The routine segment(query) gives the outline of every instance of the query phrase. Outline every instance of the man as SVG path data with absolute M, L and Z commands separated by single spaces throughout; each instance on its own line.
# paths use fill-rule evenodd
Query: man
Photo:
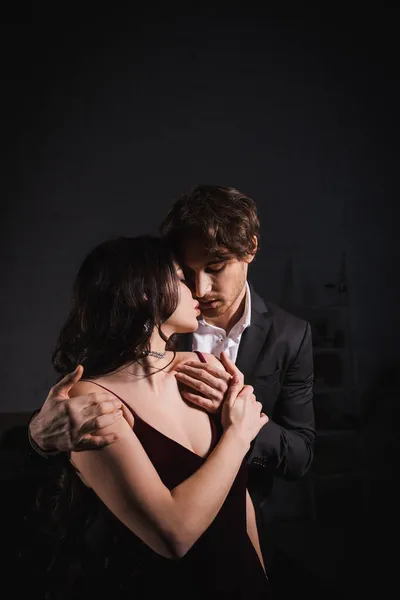
M 254 441 L 247 457 L 249 468 L 249 490 L 255 505 L 260 526 L 260 508 L 272 489 L 274 475 L 295 479 L 305 474 L 312 461 L 315 432 L 312 396 L 313 374 L 311 331 L 308 323 L 261 299 L 247 281 L 248 267 L 256 255 L 259 241 L 259 221 L 254 201 L 235 189 L 216 186 L 199 186 L 175 202 L 161 225 L 161 233 L 169 241 L 184 269 L 185 275 L 195 297 L 199 302 L 202 315 L 196 333 L 183 336 L 178 342 L 180 350 L 199 350 L 219 356 L 224 349 L 244 375 L 244 382 L 253 386 L 257 400 L 261 402 L 269 420 Z M 97 394 L 70 399 L 67 393 L 77 379 L 73 372 L 53 387 L 41 410 L 32 418 L 29 429 L 32 446 L 41 454 L 100 447 L 113 442 L 114 436 L 102 437 L 100 429 L 121 417 L 116 413 L 121 403 L 109 394 Z M 230 375 L 205 364 L 190 361 L 181 366 L 177 375 L 185 399 L 212 412 L 218 411 L 227 388 Z

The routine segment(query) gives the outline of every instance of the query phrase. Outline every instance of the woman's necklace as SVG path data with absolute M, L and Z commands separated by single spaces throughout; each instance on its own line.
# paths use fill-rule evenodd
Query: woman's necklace
M 164 358 L 166 356 L 166 352 L 162 353 L 155 351 L 151 351 L 151 350 L 149 351 L 144 353 L 143 356 L 153 356 L 160 359 Z

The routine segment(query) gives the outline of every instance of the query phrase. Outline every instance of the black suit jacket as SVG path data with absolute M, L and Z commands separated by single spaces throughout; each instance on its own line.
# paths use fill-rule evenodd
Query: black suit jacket
M 243 374 L 245 383 L 253 386 L 257 400 L 262 403 L 264 412 L 268 415 L 270 420 L 262 429 L 252 444 L 247 457 L 249 468 L 249 489 L 255 502 L 259 505 L 271 491 L 274 474 L 292 480 L 304 475 L 312 463 L 315 432 L 313 401 L 313 360 L 311 330 L 309 323 L 285 311 L 272 303 L 265 303 L 250 284 L 251 296 L 251 325 L 243 333 L 239 347 L 236 364 Z M 189 350 L 192 346 L 192 334 L 185 334 L 179 348 Z

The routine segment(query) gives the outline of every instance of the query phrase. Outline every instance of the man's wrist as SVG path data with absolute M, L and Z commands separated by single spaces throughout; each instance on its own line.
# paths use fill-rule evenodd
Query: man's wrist
M 46 450 L 39 446 L 39 445 L 33 438 L 31 432 L 31 425 L 39 413 L 41 409 L 37 409 L 33 414 L 28 425 L 28 438 L 30 445 L 34 451 L 42 457 L 46 458 L 59 455 L 61 453 L 57 450 Z

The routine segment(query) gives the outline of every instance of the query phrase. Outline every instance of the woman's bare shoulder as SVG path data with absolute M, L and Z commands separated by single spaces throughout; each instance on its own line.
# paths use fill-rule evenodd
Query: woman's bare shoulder
M 102 388 L 89 380 L 80 380 L 73 385 L 73 387 L 69 390 L 69 394 L 70 398 L 84 395 L 88 395 L 92 393 L 96 393 L 105 392 Z

